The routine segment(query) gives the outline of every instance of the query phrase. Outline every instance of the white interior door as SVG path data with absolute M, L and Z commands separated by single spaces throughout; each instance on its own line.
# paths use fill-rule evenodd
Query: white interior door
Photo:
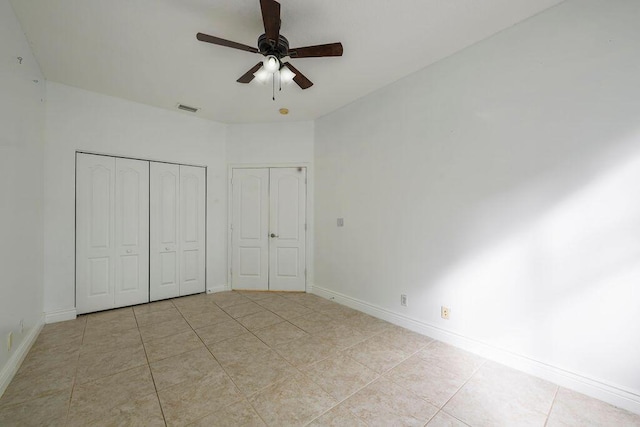
M 305 258 L 306 240 L 306 168 L 270 168 L 270 232 L 269 255 L 270 259 L 269 274 L 269 289 L 279 291 L 305 291 L 306 275 L 306 262 Z
M 306 287 L 306 168 L 244 168 L 232 169 L 232 269 L 231 280 L 233 289 L 262 290 L 305 291 Z
M 180 165 L 180 228 L 179 232 L 180 266 L 180 296 L 204 292 L 206 287 L 205 280 L 205 210 L 206 190 L 205 169 L 201 167 L 186 166 Z
M 269 290 L 268 262 L 269 258 L 269 229 L 269 169 L 265 168 L 258 169 L 233 169 L 232 176 L 232 257 L 231 280 L 233 289 L 256 290 Z
M 150 301 L 152 301 L 180 296 L 180 276 L 179 253 L 180 249 L 178 233 L 179 229 L 179 205 L 180 171 L 179 165 L 154 162 L 150 163 L 150 205 L 151 209 L 150 222 Z
M 114 308 L 115 259 L 115 158 L 95 155 L 78 154 L 76 168 L 76 304 L 78 314 Z
M 119 307 L 149 302 L 149 162 L 129 159 L 115 158 L 116 171 L 115 178 L 115 285 L 114 306 Z

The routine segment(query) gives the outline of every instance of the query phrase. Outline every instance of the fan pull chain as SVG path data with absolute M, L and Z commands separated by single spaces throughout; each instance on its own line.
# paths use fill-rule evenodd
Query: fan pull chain
M 275 101 L 275 74 L 276 73 L 272 74 L 272 100 Z

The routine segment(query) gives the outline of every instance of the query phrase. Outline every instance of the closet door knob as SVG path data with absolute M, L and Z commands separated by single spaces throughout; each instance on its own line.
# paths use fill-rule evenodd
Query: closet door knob
M 170 247 L 166 247 L 165 249 L 166 251 L 170 251 Z
M 127 249 L 126 252 L 126 253 L 130 253 L 133 251 L 131 249 Z
M 280 237 L 274 233 L 272 233 L 271 232 L 270 237 L 273 238 Z

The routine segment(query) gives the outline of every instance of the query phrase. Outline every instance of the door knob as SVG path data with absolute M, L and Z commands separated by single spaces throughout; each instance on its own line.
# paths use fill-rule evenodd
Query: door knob
M 280 237 L 274 233 L 272 233 L 271 232 L 270 237 L 273 238 Z
M 127 249 L 126 252 L 126 253 L 130 253 L 133 251 L 131 249 Z
M 170 247 L 166 247 L 165 249 L 166 251 L 170 251 Z

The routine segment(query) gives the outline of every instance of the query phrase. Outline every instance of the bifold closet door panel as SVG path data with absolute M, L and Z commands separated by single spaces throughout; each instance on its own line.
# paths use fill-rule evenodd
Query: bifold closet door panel
M 147 302 L 149 297 L 148 260 L 149 248 L 148 244 L 149 234 L 148 222 L 149 162 L 87 154 L 77 154 L 76 195 L 76 302 L 78 314 Z
M 104 156 L 78 154 L 76 160 L 76 305 L 78 314 L 114 308 L 115 270 L 115 183 L 116 167 L 115 158 Z
M 149 162 L 129 159 L 116 158 L 115 195 L 115 307 L 120 307 L 149 302 Z
M 233 169 L 232 176 L 232 257 L 231 280 L 233 289 L 250 290 L 269 290 L 269 168 L 248 168 L 246 169 Z
M 179 237 L 180 261 L 180 296 L 204 292 L 206 288 L 205 277 L 205 238 L 206 234 L 205 229 L 206 224 L 205 211 L 206 189 L 205 168 L 180 165 L 180 190 L 179 194 L 180 202 L 179 216 L 180 220 Z
M 178 234 L 180 217 L 179 207 L 180 177 L 180 166 L 173 164 L 150 162 L 150 289 L 150 300 L 153 301 L 180 296 L 180 247 Z

